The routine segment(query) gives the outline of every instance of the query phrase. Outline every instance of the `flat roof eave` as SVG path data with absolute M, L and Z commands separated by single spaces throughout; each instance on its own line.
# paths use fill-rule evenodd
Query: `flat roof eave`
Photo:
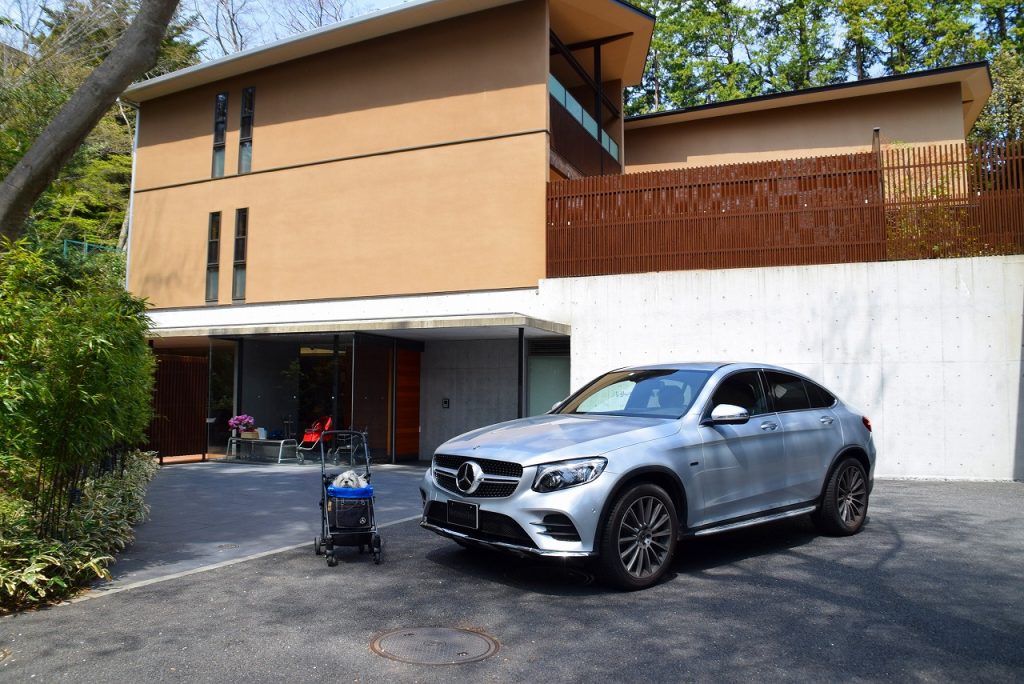
M 974 124 L 992 91 L 992 83 L 988 63 L 984 61 L 949 67 L 876 78 L 728 101 L 636 116 L 625 119 L 625 129 L 630 130 L 788 107 L 908 90 L 939 85 L 956 83 L 960 85 L 963 110 L 965 135 Z

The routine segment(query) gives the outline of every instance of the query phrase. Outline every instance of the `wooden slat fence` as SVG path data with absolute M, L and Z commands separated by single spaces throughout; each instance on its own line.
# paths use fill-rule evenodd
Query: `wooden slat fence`
M 1017 254 L 1024 251 L 1024 143 L 973 145 L 951 145 L 890 149 L 883 151 L 886 229 L 886 258 L 892 260 Z
M 548 187 L 547 271 L 549 278 L 655 271 L 838 263 L 997 253 L 1021 253 L 1024 225 L 1020 145 L 974 147 L 946 146 L 672 170 L 551 182 Z

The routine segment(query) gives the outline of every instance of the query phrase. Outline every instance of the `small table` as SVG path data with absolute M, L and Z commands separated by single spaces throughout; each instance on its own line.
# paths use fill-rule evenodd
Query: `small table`
M 228 453 L 233 454 L 236 459 L 241 458 L 241 450 L 237 448 L 239 444 L 248 444 L 248 457 L 253 460 L 255 445 L 261 444 L 278 445 L 278 456 L 277 463 L 281 463 L 285 460 L 298 460 L 296 455 L 297 441 L 293 439 L 271 440 L 273 439 L 255 439 L 236 437 L 230 437 L 228 443 Z M 289 457 L 283 457 L 285 447 L 291 447 L 293 456 Z

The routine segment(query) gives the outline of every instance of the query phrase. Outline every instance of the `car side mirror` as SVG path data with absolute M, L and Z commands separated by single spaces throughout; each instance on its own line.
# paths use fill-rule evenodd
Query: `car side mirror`
M 703 423 L 706 425 L 735 425 L 744 424 L 749 421 L 749 412 L 745 409 L 736 405 L 726 404 L 721 404 L 714 407 L 711 413 L 711 418 Z

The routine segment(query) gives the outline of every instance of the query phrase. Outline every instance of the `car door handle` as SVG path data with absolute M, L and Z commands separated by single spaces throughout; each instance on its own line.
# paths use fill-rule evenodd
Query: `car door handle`
M 763 422 L 760 426 L 761 430 L 766 431 L 773 431 L 778 428 L 778 424 L 773 422 Z
M 820 419 L 820 423 L 827 425 L 831 425 L 832 424 L 834 419 L 832 417 L 828 416 L 822 416 Z

